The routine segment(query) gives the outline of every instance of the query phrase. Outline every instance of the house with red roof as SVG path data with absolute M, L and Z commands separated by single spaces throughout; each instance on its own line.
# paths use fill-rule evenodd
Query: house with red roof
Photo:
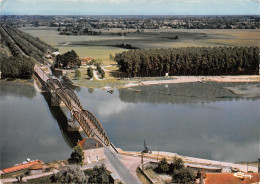
M 44 166 L 44 163 L 40 160 L 37 160 L 33 161 L 28 161 L 24 163 L 18 164 L 12 167 L 8 168 L 2 169 L 2 173 L 5 174 L 7 174 L 15 172 L 24 170 L 32 168 L 32 170 L 42 170 Z
M 86 138 L 78 142 L 78 144 L 82 149 L 84 153 L 84 163 L 98 162 L 99 161 L 105 159 L 104 148 L 103 144 L 101 142 L 94 138 Z

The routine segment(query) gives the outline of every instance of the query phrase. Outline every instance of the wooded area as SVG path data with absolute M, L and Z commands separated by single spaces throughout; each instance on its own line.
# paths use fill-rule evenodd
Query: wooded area
M 16 78 L 31 78 L 34 70 L 33 69 L 35 62 L 36 61 L 40 62 L 44 62 L 44 56 L 47 52 L 51 52 L 55 50 L 55 49 L 42 41 L 38 38 L 35 38 L 23 32 L 8 25 L 1 24 L 0 26 L 1 44 L 6 45 L 9 49 L 12 55 L 12 56 L 8 57 L 6 53 L 0 51 L 0 56 L 1 74 L 3 78 L 7 77 Z
M 16 57 L 10 56 L 12 57 L 7 57 L 7 56 L 0 53 L 0 67 L 2 78 L 8 77 L 15 78 L 19 77 L 20 78 L 31 78 L 34 72 L 34 66 L 35 64 L 32 58 L 20 55 Z
M 54 67 L 69 68 L 74 68 L 81 65 L 81 62 L 78 55 L 77 54 L 74 50 L 70 50 L 72 51 L 69 51 L 61 55 L 58 55 L 56 59 L 56 63 L 55 63 Z
M 166 72 L 170 75 L 229 75 L 258 74 L 259 70 L 259 47 L 190 47 L 184 48 L 158 49 L 153 49 L 133 50 L 117 54 L 116 53 L 115 60 L 119 66 L 120 71 L 124 73 L 128 77 L 143 77 L 164 76 Z

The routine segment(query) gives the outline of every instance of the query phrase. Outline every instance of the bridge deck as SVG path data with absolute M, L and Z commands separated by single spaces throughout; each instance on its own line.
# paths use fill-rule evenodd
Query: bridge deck
M 109 140 L 102 126 L 95 116 L 91 113 L 90 112 L 83 109 L 76 95 L 72 90 L 63 88 L 59 80 L 53 78 L 47 75 L 46 74 L 40 67 L 36 66 L 35 67 L 35 72 L 48 87 L 54 92 L 55 92 L 68 108 L 79 123 L 82 128 L 86 133 L 89 137 L 94 137 L 100 140 L 103 144 L 108 145 L 110 144 Z

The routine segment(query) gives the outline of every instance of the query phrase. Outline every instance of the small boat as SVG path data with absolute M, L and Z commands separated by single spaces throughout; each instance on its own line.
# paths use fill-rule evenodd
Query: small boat
M 106 91 L 111 94 L 113 94 L 113 92 L 115 91 L 111 90 Z
M 199 81 L 198 82 L 206 84 L 205 83 L 207 82 L 203 81 Z

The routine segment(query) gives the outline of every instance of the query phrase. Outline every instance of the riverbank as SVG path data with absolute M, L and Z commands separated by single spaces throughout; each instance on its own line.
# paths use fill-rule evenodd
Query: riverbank
M 165 157 L 170 163 L 175 156 L 182 158 L 185 164 L 185 166 L 195 168 L 203 169 L 207 170 L 214 169 L 222 169 L 222 172 L 226 173 L 231 172 L 231 168 L 238 169 L 238 170 L 246 173 L 251 172 L 257 173 L 259 168 L 254 164 L 250 165 L 246 164 L 240 164 L 218 161 L 205 159 L 185 156 L 179 155 L 176 153 L 161 151 L 153 151 L 149 154 L 143 154 L 144 160 L 143 158 L 144 163 L 152 162 L 154 163 L 159 161 Z M 131 172 L 133 176 L 137 177 L 136 172 L 137 167 L 141 165 L 141 153 L 134 151 L 125 151 L 117 147 L 118 154 L 118 158 L 123 164 L 129 172 Z M 62 161 L 58 161 L 52 162 L 47 164 L 48 167 L 53 168 L 52 170 L 44 173 L 27 176 L 24 177 L 24 180 L 28 182 L 33 179 L 45 177 L 58 172 L 60 168 L 64 168 L 66 165 L 64 160 Z M 97 165 L 105 164 L 108 169 L 113 173 L 115 173 L 115 171 L 111 164 L 109 160 L 103 160 L 98 162 L 85 165 L 82 166 L 81 170 L 90 169 Z M 18 181 L 14 177 L 8 178 L 2 176 L 0 182 L 4 183 L 8 183 Z
M 219 161 L 206 159 L 191 157 L 187 156 L 183 156 L 176 153 L 161 151 L 152 151 L 151 154 L 144 154 L 143 157 L 148 161 L 159 161 L 163 159 L 161 158 L 165 158 L 169 161 L 172 161 L 175 156 L 180 157 L 182 158 L 186 166 L 197 168 L 206 169 L 217 168 L 222 169 L 222 172 L 231 172 L 231 168 L 236 168 L 241 171 L 244 172 L 248 172 L 248 171 L 257 173 L 258 171 L 258 167 L 254 164 L 240 164 L 228 162 Z M 119 148 L 117 148 L 119 154 L 122 155 L 132 157 L 132 162 L 135 162 L 140 163 L 141 152 L 127 151 L 125 151 Z M 127 163 L 125 164 L 129 164 L 131 163 Z
M 105 89 L 114 88 L 129 88 L 139 86 L 153 85 L 164 84 L 187 83 L 191 83 L 196 82 L 204 83 L 212 81 L 217 82 L 260 82 L 260 75 L 248 75 L 228 76 L 178 76 L 162 77 L 130 78 L 126 78 L 122 79 L 118 78 L 114 78 L 110 76 L 101 80 L 100 79 L 96 79 L 90 80 L 86 77 L 86 71 L 82 72 L 82 77 L 79 79 L 75 79 L 73 71 L 67 73 L 67 78 L 76 86 L 84 87 L 97 88 Z
M 137 83 L 130 83 L 125 85 L 126 88 L 131 87 L 147 85 L 166 84 L 181 83 L 185 83 L 198 82 L 205 83 L 210 81 L 219 82 L 260 82 L 260 75 L 241 75 L 239 76 L 174 76 L 167 79 L 159 80 L 149 80 L 141 81 Z

